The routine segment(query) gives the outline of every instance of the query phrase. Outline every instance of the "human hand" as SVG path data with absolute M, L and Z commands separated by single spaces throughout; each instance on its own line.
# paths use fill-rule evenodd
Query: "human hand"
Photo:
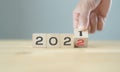
M 103 27 L 105 20 L 106 17 L 110 8 L 111 2 L 111 0 L 80 0 L 79 4 L 77 6 L 73 12 L 73 19 L 74 29 L 76 29 L 80 28 L 82 30 L 88 30 L 90 34 L 91 33 L 93 33 L 97 30 L 100 31 L 104 28 Z

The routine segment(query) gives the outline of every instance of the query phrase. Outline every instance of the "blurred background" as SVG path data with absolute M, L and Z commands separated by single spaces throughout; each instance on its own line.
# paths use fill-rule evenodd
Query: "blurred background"
M 0 0 L 0 39 L 31 39 L 33 33 L 73 33 L 72 14 L 72 12 L 76 5 L 79 1 L 80 0 Z M 104 29 L 102 32 L 97 32 L 93 35 L 90 35 L 90 40 L 120 40 L 120 23 L 119 25 L 120 17 L 119 19 L 120 15 L 120 1 L 118 0 L 113 0 L 111 10 L 109 13 Z

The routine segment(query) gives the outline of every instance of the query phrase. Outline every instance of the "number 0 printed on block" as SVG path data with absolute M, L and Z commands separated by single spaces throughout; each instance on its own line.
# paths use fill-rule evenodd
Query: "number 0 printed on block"
M 59 48 L 60 46 L 60 34 L 47 34 L 47 48 Z

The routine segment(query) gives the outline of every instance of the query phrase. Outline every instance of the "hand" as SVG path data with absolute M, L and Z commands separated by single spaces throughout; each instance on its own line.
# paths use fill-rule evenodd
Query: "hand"
M 79 28 L 82 30 L 88 30 L 90 34 L 91 33 L 94 33 L 96 30 L 101 31 L 103 28 L 104 22 L 108 12 L 110 8 L 111 2 L 111 0 L 80 0 L 79 4 L 77 6 L 73 12 L 73 20 L 74 24 L 73 22 L 74 26 L 74 29 Z

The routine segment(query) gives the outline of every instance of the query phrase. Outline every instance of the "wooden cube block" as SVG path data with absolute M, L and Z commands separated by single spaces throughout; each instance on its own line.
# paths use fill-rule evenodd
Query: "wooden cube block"
M 80 48 L 87 47 L 88 43 L 88 38 L 74 38 L 74 47 L 76 48 Z
M 74 46 L 74 37 L 73 36 L 75 35 L 71 34 L 61 34 L 60 38 L 61 42 L 61 48 L 73 48 Z
M 46 48 L 47 47 L 46 42 L 47 38 L 46 40 L 46 34 L 38 33 L 34 33 L 32 36 L 33 43 L 33 47 L 36 48 Z
M 47 34 L 47 48 L 59 48 L 60 46 L 60 34 Z
M 80 31 L 80 29 L 74 29 L 74 37 L 77 38 L 88 38 L 88 30 L 84 31 Z
M 88 43 L 88 30 L 84 31 L 80 31 L 80 29 L 75 29 L 74 32 L 74 47 L 77 48 L 87 47 Z

